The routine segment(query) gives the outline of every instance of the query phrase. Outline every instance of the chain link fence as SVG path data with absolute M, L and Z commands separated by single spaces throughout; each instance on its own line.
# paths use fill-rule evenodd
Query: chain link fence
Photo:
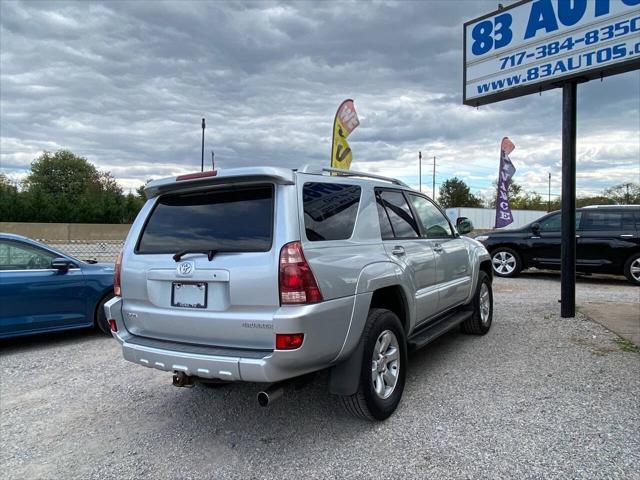
M 44 239 L 39 239 L 39 241 L 48 245 L 64 253 L 68 254 L 81 260 L 94 260 L 100 262 L 107 262 L 114 263 L 123 245 L 123 241 L 117 241 L 113 240 L 107 241 L 68 241 L 64 242 Z

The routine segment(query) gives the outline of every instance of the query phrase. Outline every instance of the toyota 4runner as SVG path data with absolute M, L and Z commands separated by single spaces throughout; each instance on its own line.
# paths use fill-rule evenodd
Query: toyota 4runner
M 150 182 L 145 189 L 148 199 L 131 228 L 115 267 L 115 298 L 104 306 L 114 336 L 122 345 L 124 358 L 137 364 L 174 373 L 174 385 L 185 386 L 198 382 L 262 382 L 272 384 L 257 396 L 262 406 L 281 394 L 283 385 L 306 378 L 314 372 L 329 368 L 329 388 L 352 414 L 369 419 L 385 420 L 396 409 L 404 390 L 408 350 L 420 348 L 458 325 L 466 333 L 484 335 L 491 327 L 493 309 L 491 260 L 483 244 L 459 235 L 473 229 L 468 219 L 458 219 L 456 229 L 433 200 L 394 179 L 350 171 L 306 167 L 299 170 L 266 167 L 229 169 L 180 176 Z

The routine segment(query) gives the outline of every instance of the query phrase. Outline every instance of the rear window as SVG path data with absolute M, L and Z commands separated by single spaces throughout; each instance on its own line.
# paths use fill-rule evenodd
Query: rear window
M 361 193 L 361 187 L 354 185 L 350 185 L 330 183 L 310 182 L 303 185 L 303 198 L 305 229 L 307 240 L 314 241 L 341 240 L 350 238 L 353 232 L 358 210 Z
M 273 189 L 271 185 L 246 188 L 228 189 L 203 193 L 167 195 L 160 198 L 147 221 L 140 238 L 136 252 L 144 254 L 167 253 L 190 250 L 228 250 L 250 252 L 267 251 L 271 249 L 273 225 Z
M 583 222 L 582 229 L 587 230 L 613 231 L 626 230 L 631 231 L 635 230 L 635 226 L 634 211 L 590 211 L 586 213 L 585 221 Z

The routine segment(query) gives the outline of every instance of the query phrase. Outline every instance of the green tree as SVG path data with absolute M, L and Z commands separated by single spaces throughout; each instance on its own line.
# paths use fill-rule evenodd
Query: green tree
M 511 182 L 508 189 L 509 203 L 511 209 L 526 210 L 547 210 L 548 205 L 547 198 L 543 199 L 541 195 L 535 192 L 528 192 L 524 191 L 521 185 L 516 182 L 512 181 Z M 494 194 L 489 198 L 488 207 L 495 208 L 496 200 L 496 194 Z M 497 184 L 495 181 L 493 186 L 497 189 Z
M 21 199 L 16 184 L 11 181 L 5 174 L 0 173 L 0 221 L 10 221 L 20 214 L 22 208 L 21 203 Z
M 459 207 L 482 207 L 482 200 L 478 197 L 471 193 L 469 188 L 464 181 L 456 177 L 447 180 L 440 185 L 438 201 L 443 208 Z
M 611 198 L 599 195 L 594 196 L 584 196 L 576 198 L 576 207 L 583 207 L 591 205 L 605 205 L 616 204 Z M 558 205 L 558 210 L 560 207 Z
M 605 190 L 603 196 L 618 204 L 628 205 L 631 204 L 640 204 L 640 184 L 631 182 L 628 182 L 614 186 Z
M 84 157 L 78 156 L 67 150 L 60 150 L 54 153 L 45 152 L 32 162 L 31 171 L 24 183 L 25 210 L 28 215 L 28 221 L 57 222 L 109 223 L 120 223 L 127 220 L 123 191 L 109 172 L 101 172 Z

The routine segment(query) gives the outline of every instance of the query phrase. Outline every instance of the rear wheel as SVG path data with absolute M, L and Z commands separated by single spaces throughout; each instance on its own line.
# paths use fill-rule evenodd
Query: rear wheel
M 640 254 L 635 254 L 628 259 L 625 265 L 624 272 L 625 275 L 628 280 L 635 285 L 640 286 Z
M 99 303 L 96 310 L 95 319 L 95 323 L 98 328 L 104 333 L 111 336 L 111 330 L 105 314 L 104 307 L 105 303 L 114 297 L 114 293 L 110 293 L 104 297 Z
M 502 247 L 504 248 L 499 248 L 492 252 L 491 261 L 493 270 L 496 275 L 503 277 L 512 277 L 517 275 L 522 269 L 522 262 L 518 253 L 510 248 Z
M 383 420 L 389 417 L 396 409 L 401 399 L 405 384 L 407 361 L 407 350 L 404 330 L 397 316 L 389 310 L 375 308 L 370 310 L 364 332 L 361 340 L 364 344 L 363 353 L 363 359 L 358 390 L 354 395 L 341 397 L 344 407 L 351 414 L 358 417 L 373 420 Z

